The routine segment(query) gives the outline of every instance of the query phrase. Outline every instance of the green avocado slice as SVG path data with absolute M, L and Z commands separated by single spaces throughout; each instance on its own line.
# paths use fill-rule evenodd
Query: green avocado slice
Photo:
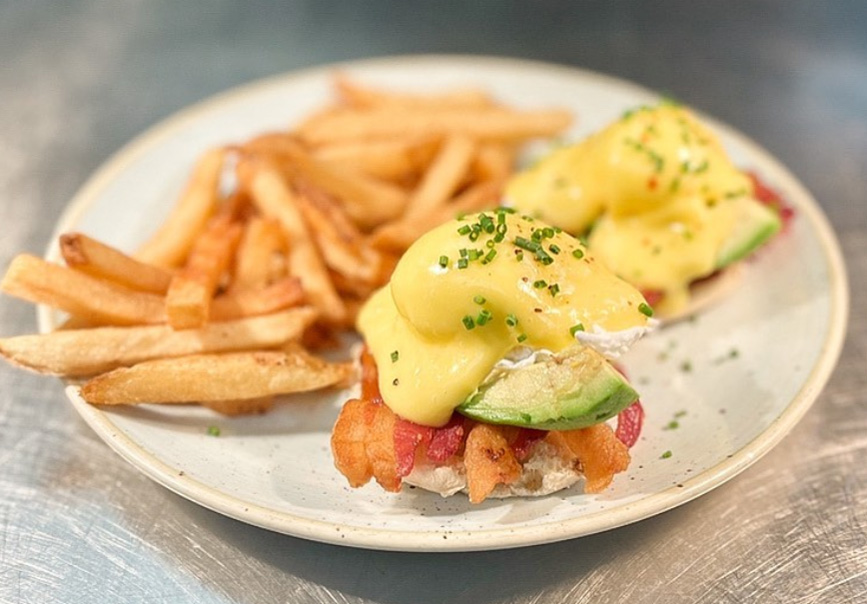
M 735 230 L 726 241 L 719 253 L 716 262 L 716 268 L 721 269 L 744 258 L 761 246 L 771 238 L 781 229 L 782 223 L 776 212 L 756 200 L 749 197 L 745 197 L 739 200 L 740 211 Z
M 482 386 L 456 410 L 463 415 L 487 423 L 511 425 L 546 430 L 566 430 L 588 427 L 608 420 L 638 399 L 638 394 L 620 373 L 601 355 L 588 347 L 578 347 L 563 355 L 556 355 L 522 368 L 504 372 L 497 378 Z

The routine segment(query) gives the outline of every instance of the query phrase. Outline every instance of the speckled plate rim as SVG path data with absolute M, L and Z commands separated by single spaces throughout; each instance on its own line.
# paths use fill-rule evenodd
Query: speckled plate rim
M 83 419 L 118 454 L 155 481 L 192 502 L 242 522 L 300 538 L 364 548 L 405 551 L 468 551 L 510 548 L 548 543 L 592 534 L 626 525 L 661 513 L 692 500 L 725 483 L 757 461 L 788 434 L 809 409 L 829 379 L 839 357 L 845 337 L 849 306 L 848 283 L 839 243 L 817 202 L 800 182 L 768 152 L 746 136 L 711 118 L 705 118 L 760 162 L 763 172 L 783 189 L 789 192 L 800 214 L 806 219 L 819 241 L 828 268 L 830 291 L 830 320 L 818 359 L 805 381 L 784 411 L 757 437 L 728 458 L 677 486 L 668 488 L 614 509 L 579 516 L 569 520 L 536 524 L 523 528 L 504 528 L 449 532 L 445 541 L 441 531 L 418 533 L 344 526 L 297 516 L 237 499 L 176 471 L 139 446 L 114 424 L 110 415 L 82 401 L 75 386 L 68 386 L 65 392 Z M 57 236 L 77 223 L 103 189 L 123 170 L 187 124 L 242 98 L 312 77 L 317 78 L 337 69 L 398 66 L 411 62 L 415 65 L 470 64 L 481 70 L 490 67 L 540 71 L 617 88 L 639 96 L 654 96 L 654 92 L 627 81 L 574 67 L 518 59 L 454 55 L 406 55 L 332 64 L 280 75 L 240 86 L 183 109 L 132 140 L 101 166 L 76 194 L 58 221 L 46 258 L 58 259 Z M 49 331 L 54 325 L 52 310 L 40 306 L 37 311 L 40 332 Z

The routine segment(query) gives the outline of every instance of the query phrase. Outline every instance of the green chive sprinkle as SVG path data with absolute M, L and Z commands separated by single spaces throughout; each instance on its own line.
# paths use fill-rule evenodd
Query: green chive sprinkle
M 517 250 L 516 254 L 516 258 L 518 261 L 522 261 L 523 259 L 523 253 L 521 250 Z
M 458 234 L 462 235 L 463 236 L 470 234 L 472 228 L 468 225 L 463 225 L 457 230 Z
M 536 280 L 538 281 L 534 281 L 533 286 L 538 289 L 544 288 L 548 285 L 547 284 L 545 280 Z
M 462 258 L 466 258 L 468 254 L 468 250 L 465 248 L 461 248 L 459 251 L 459 253 Z
M 497 253 L 498 252 L 494 249 L 490 249 L 488 253 L 485 256 L 482 261 L 483 264 L 487 264 L 493 260 Z
M 570 334 L 573 338 L 577 332 L 581 332 L 585 331 L 585 329 L 582 323 L 577 323 L 570 328 Z
M 560 290 L 559 285 L 555 283 L 555 284 L 550 285 L 548 288 L 550 293 L 552 297 L 556 296 L 559 292 Z
M 445 268 L 448 266 L 449 260 L 447 256 L 443 255 L 440 255 L 438 263 L 440 267 Z
M 487 309 L 483 309 L 476 318 L 476 324 L 480 326 L 484 325 L 491 320 L 492 316 L 491 312 Z
M 553 245 L 549 246 L 549 250 L 554 254 L 559 254 L 561 250 L 560 247 L 555 244 L 551 244 Z
M 505 319 L 506 324 L 510 327 L 514 327 L 518 324 L 518 320 L 516 316 L 513 314 L 508 314 Z
M 576 248 L 572 253 L 573 256 L 578 259 L 582 259 L 584 257 L 584 253 L 580 248 Z
M 465 315 L 462 320 L 463 325 L 464 325 L 467 330 L 472 330 L 475 326 L 474 318 L 469 315 Z
M 671 457 L 672 457 L 672 451 L 670 450 L 668 450 L 661 454 L 661 459 L 667 459 Z
M 207 435 L 216 437 L 220 436 L 221 432 L 220 428 L 217 426 L 212 425 L 207 428 Z
M 517 337 L 517 342 L 522 343 L 520 342 L 524 342 L 527 338 L 528 337 L 524 332 Z
M 396 362 L 399 358 L 399 353 L 396 349 L 395 351 L 391 352 L 390 356 L 392 363 Z
M 464 269 L 468 267 L 468 262 L 467 258 L 460 258 L 457 264 L 459 269 Z
M 477 304 L 481 305 L 485 303 L 487 299 L 480 295 L 476 295 L 473 299 L 473 301 Z
M 642 302 L 638 307 L 639 312 L 643 314 L 648 317 L 652 317 L 654 313 L 653 309 L 646 303 Z

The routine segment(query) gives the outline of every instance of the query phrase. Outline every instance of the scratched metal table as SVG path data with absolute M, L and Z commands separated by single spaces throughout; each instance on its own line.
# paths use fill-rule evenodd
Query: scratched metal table
M 20 251 L 42 252 L 56 216 L 91 172 L 129 138 L 181 107 L 219 91 L 259 77 L 326 62 L 386 54 L 461 52 L 535 58 L 602 71 L 671 93 L 747 133 L 786 163 L 818 198 L 838 232 L 849 267 L 853 303 L 849 334 L 839 367 L 813 409 L 779 447 L 735 480 L 686 506 L 637 524 L 587 538 L 521 550 L 449 555 L 381 553 L 311 543 L 247 526 L 194 505 L 150 481 L 108 449 L 67 405 L 59 382 L 0 366 L 0 602 L 630 602 L 724 602 L 867 603 L 867 312 L 867 4 L 860 2 L 614 2 L 610 3 L 542 2 L 409 3 L 405 2 L 186 2 L 131 0 L 2 0 L 0 8 L 0 265 Z M 31 306 L 4 298 L 0 304 L 0 334 L 32 332 L 36 323 Z

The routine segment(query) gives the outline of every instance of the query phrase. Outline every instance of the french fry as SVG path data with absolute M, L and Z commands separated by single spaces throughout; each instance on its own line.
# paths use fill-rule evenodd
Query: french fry
M 491 99 L 484 91 L 472 88 L 460 89 L 437 93 L 415 94 L 382 90 L 362 85 L 352 80 L 344 74 L 337 73 L 334 78 L 334 85 L 340 99 L 346 104 L 354 107 L 365 108 L 398 107 L 415 107 L 420 109 L 443 107 L 456 107 L 471 108 L 486 107 L 491 105 Z
M 268 314 L 299 305 L 305 300 L 305 294 L 299 279 L 293 276 L 283 278 L 262 289 L 244 289 L 236 291 L 232 291 L 216 296 L 211 302 L 210 307 L 209 320 L 218 322 Z
M 570 112 L 559 110 L 518 111 L 502 108 L 474 109 L 433 108 L 422 111 L 410 109 L 389 108 L 341 112 L 301 126 L 298 132 L 303 141 L 314 146 L 350 140 L 385 138 L 395 138 L 401 136 L 426 136 L 449 133 L 462 134 L 471 138 L 488 141 L 515 142 L 532 138 L 553 136 L 562 132 L 571 122 Z
M 277 170 L 265 161 L 242 160 L 238 166 L 238 178 L 250 193 L 254 202 L 264 215 L 276 219 L 286 232 L 290 242 L 289 265 L 291 274 L 298 277 L 311 303 L 319 309 L 323 318 L 339 323 L 344 319 L 345 309 L 328 276 L 327 269 L 306 226 L 294 193 L 287 185 Z
M 300 338 L 316 317 L 315 311 L 307 306 L 270 315 L 219 323 L 211 323 L 201 329 L 175 330 L 166 325 L 153 326 L 109 327 L 58 331 L 46 334 L 28 335 L 0 339 L 0 354 L 14 364 L 37 372 L 70 377 L 87 376 L 157 358 L 171 358 L 191 354 L 277 347 L 290 340 Z
M 401 138 L 392 140 L 354 141 L 340 142 L 315 149 L 311 153 L 316 159 L 341 169 L 353 169 L 372 177 L 400 184 L 415 181 L 432 159 L 439 145 L 440 139 L 439 135 L 412 139 Z
M 475 181 L 497 181 L 504 182 L 513 171 L 515 160 L 516 150 L 514 145 L 487 142 L 480 145 L 473 162 L 472 170 Z
M 205 401 L 201 402 L 202 405 L 220 414 L 231 417 L 243 415 L 262 414 L 271 410 L 275 403 L 275 396 L 266 396 L 261 398 L 227 400 L 219 401 Z
M 342 201 L 348 214 L 363 228 L 370 228 L 382 222 L 396 217 L 403 211 L 407 201 L 407 195 L 401 188 L 389 183 L 372 178 L 358 171 L 320 161 L 309 154 L 293 136 L 272 134 L 258 137 L 244 146 L 247 151 L 264 153 L 278 162 L 283 171 L 294 180 L 299 177 L 324 190 Z
M 244 289 L 260 289 L 274 282 L 286 274 L 286 263 L 287 245 L 285 236 L 277 220 L 254 216 L 246 224 L 235 258 L 235 264 L 231 282 L 230 291 L 236 291 Z
M 119 368 L 92 378 L 81 387 L 80 394 L 89 404 L 118 405 L 144 403 L 183 403 L 251 399 L 320 389 L 346 382 L 355 371 L 350 363 L 329 363 L 310 355 L 279 351 L 251 351 L 228 353 L 193 355 L 170 359 L 160 359 L 143 362 L 128 368 Z
M 80 233 L 67 233 L 60 236 L 59 245 L 62 256 L 68 266 L 97 278 L 107 279 L 130 289 L 165 295 L 172 277 L 172 273 L 164 269 L 143 263 L 108 245 Z
M 184 267 L 174 275 L 166 295 L 166 314 L 170 325 L 176 329 L 187 329 L 200 327 L 207 322 L 211 299 L 217 288 L 220 279 L 230 263 L 242 233 L 242 226 L 226 214 L 213 219 L 198 237 Z
M 145 263 L 165 268 L 172 268 L 181 264 L 186 257 L 193 245 L 195 238 L 216 210 L 219 199 L 219 184 L 225 156 L 225 149 L 219 148 L 206 152 L 198 161 L 184 191 L 166 220 L 152 237 L 134 254 L 135 258 Z
M 405 250 L 419 237 L 429 230 L 463 213 L 469 213 L 497 206 L 502 189 L 502 183 L 494 181 L 475 183 L 448 203 L 440 205 L 425 215 L 412 219 L 404 219 L 383 225 L 370 238 L 371 244 L 379 250 L 401 252 Z
M 474 142 L 470 138 L 460 135 L 451 135 L 446 138 L 439 152 L 428 169 L 415 192 L 411 195 L 404 217 L 409 220 L 415 219 L 425 216 L 446 202 L 454 192 L 467 173 L 476 147 Z
M 44 304 L 80 317 L 95 325 L 120 325 L 153 324 L 166 322 L 164 297 L 144 292 L 137 292 L 66 267 L 57 265 L 28 254 L 22 254 L 13 259 L 0 285 L 0 290 L 10 295 L 39 304 Z
M 327 266 L 349 278 L 369 283 L 375 279 L 378 272 L 379 262 L 379 253 L 365 245 L 360 233 L 353 228 L 351 224 L 347 225 L 353 232 L 340 231 L 340 221 L 333 218 L 333 208 L 313 203 L 305 194 L 296 197 L 299 207 L 316 242 L 319 250 Z

